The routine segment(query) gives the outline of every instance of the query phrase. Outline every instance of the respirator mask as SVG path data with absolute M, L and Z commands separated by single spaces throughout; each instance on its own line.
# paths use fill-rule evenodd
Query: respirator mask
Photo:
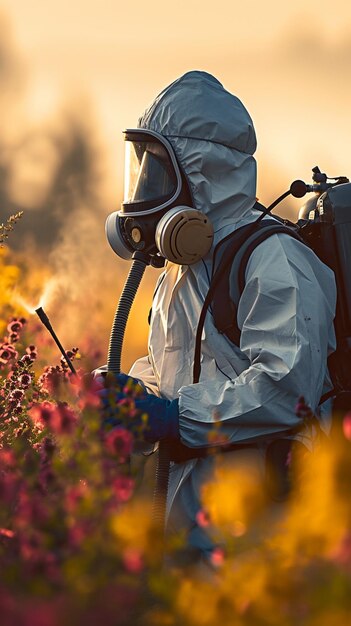
M 153 131 L 142 129 L 133 129 L 124 131 L 125 147 L 125 166 L 124 199 L 120 210 L 109 215 L 106 222 L 106 234 L 111 247 L 118 256 L 126 260 L 131 259 L 136 252 L 144 254 L 154 266 L 163 266 L 165 259 L 174 263 L 188 265 L 198 262 L 210 249 L 213 239 L 213 227 L 207 216 L 192 207 L 192 201 L 188 184 L 180 168 L 171 144 L 161 135 Z

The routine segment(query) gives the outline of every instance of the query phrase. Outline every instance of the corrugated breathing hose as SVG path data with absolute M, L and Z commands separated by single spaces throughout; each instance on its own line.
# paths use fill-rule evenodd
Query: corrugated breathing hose
M 121 372 L 121 357 L 123 341 L 126 327 L 130 311 L 136 294 L 148 263 L 147 258 L 143 259 L 139 257 L 134 259 L 117 306 L 111 330 L 108 353 L 107 370 L 116 375 Z
M 129 315 L 133 302 L 146 268 L 149 263 L 149 258 L 141 253 L 135 253 L 133 256 L 133 263 L 125 283 L 115 314 L 111 330 L 108 354 L 108 360 L 107 365 L 108 371 L 116 375 L 120 373 L 121 369 L 121 358 L 124 335 Z M 158 450 L 153 507 L 153 519 L 156 526 L 163 533 L 165 528 L 166 506 L 169 480 L 170 460 L 170 453 L 168 440 L 160 441 Z
M 157 462 L 155 482 L 155 486 L 153 504 L 153 519 L 156 527 L 162 534 L 165 532 L 166 510 L 167 498 L 169 481 L 170 467 L 170 445 L 167 439 L 159 442 Z

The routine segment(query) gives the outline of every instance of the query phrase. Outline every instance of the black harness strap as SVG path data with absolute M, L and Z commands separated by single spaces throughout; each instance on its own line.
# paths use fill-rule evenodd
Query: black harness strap
M 304 243 L 301 237 L 290 227 L 273 219 L 265 219 L 244 226 L 231 233 L 217 245 L 214 254 L 214 268 L 211 281 L 200 316 L 195 341 L 195 346 L 193 376 L 193 383 L 197 383 L 200 377 L 201 369 L 201 338 L 207 311 L 211 304 L 215 327 L 221 333 L 228 337 L 235 345 L 239 346 L 241 332 L 237 323 L 237 310 L 240 298 L 245 285 L 245 274 L 248 261 L 255 248 L 266 239 L 274 234 L 287 234 Z

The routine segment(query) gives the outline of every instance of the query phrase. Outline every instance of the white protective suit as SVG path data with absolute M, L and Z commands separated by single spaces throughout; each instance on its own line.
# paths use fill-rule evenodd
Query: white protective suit
M 179 421 L 181 442 L 190 447 L 206 446 L 215 417 L 221 421 L 221 429 L 232 443 L 252 442 L 265 435 L 275 435 L 300 424 L 294 410 L 298 397 L 303 395 L 308 405 L 315 410 L 326 387 L 328 354 L 335 349 L 333 322 L 335 311 L 336 293 L 333 273 L 303 244 L 285 234 L 275 234 L 256 247 L 247 264 L 245 287 L 238 306 L 238 324 L 241 330 L 240 350 L 216 330 L 211 313 L 207 313 L 202 339 L 201 379 L 197 384 L 192 384 L 195 335 L 200 313 L 209 286 L 214 246 L 230 232 L 256 219 L 260 213 L 253 209 L 256 199 L 256 163 L 253 156 L 256 146 L 255 132 L 251 118 L 240 101 L 225 90 L 215 78 L 204 72 L 194 71 L 186 74 L 163 91 L 139 121 L 139 126 L 162 134 L 171 144 L 189 183 L 195 207 L 207 215 L 213 224 L 215 233 L 212 249 L 205 259 L 191 266 L 180 266 L 169 263 L 160 279 L 153 302 L 149 339 L 149 354 L 135 363 L 129 374 L 142 380 L 151 391 L 167 399 L 179 398 Z M 197 459 L 172 466 L 168 505 L 170 516 L 191 528 L 190 544 L 205 551 L 210 549 L 210 544 L 196 523 L 201 485 L 207 475 L 211 459 Z

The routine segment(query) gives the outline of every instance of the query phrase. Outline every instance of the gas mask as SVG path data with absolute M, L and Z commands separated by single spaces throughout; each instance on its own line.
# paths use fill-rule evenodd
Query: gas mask
M 210 249 L 213 239 L 213 227 L 207 216 L 192 207 L 191 194 L 185 177 L 179 166 L 171 144 L 161 135 L 153 131 L 142 129 L 125 130 L 125 166 L 124 199 L 121 209 L 109 215 L 106 222 L 106 232 L 107 238 L 114 252 L 123 259 L 131 259 L 135 252 L 141 252 L 149 258 L 152 265 L 163 266 L 165 259 L 174 263 L 188 265 L 198 262 Z

